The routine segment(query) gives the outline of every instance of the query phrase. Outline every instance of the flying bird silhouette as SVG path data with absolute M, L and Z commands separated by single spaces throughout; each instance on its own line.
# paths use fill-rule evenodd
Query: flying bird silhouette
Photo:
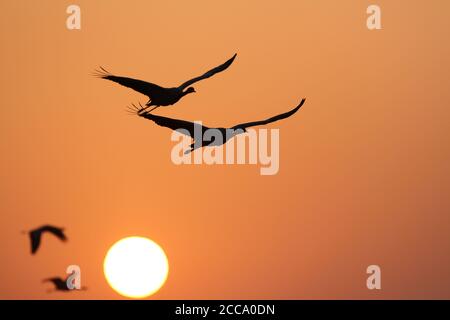
M 36 253 L 40 245 L 41 241 L 42 234 L 47 232 L 52 234 L 54 235 L 62 241 L 67 241 L 67 238 L 63 231 L 65 229 L 56 227 L 49 225 L 45 225 L 33 230 L 32 230 L 28 232 L 30 238 L 31 244 L 31 253 L 34 254 Z
M 181 98 L 190 93 L 196 92 L 194 88 L 191 85 L 201 80 L 209 78 L 218 73 L 227 69 L 233 62 L 237 54 L 236 54 L 224 63 L 208 71 L 202 75 L 187 81 L 177 87 L 165 88 L 155 84 L 131 78 L 112 75 L 102 67 L 94 73 L 94 76 L 113 81 L 119 84 L 132 89 L 147 96 L 149 99 L 144 110 L 151 106 L 155 106 L 149 111 L 152 111 L 161 106 L 169 106 L 174 104 L 180 100 Z
M 74 289 L 69 289 L 67 285 L 67 281 L 68 277 L 65 279 L 63 279 L 59 277 L 55 277 L 51 278 L 45 279 L 42 281 L 43 283 L 50 282 L 55 286 L 54 290 L 50 290 L 47 292 L 56 291 L 74 291 Z M 87 288 L 85 287 L 81 287 L 81 289 L 76 289 L 79 290 L 87 290 Z
M 224 144 L 233 137 L 239 134 L 245 133 L 247 128 L 271 123 L 290 117 L 298 111 L 304 103 L 306 99 L 302 99 L 298 106 L 287 112 L 262 120 L 238 124 L 229 128 L 212 128 L 204 126 L 199 123 L 165 117 L 152 114 L 141 105 L 138 107 L 134 104 L 128 109 L 132 112 L 140 116 L 153 121 L 159 126 L 166 127 L 186 135 L 189 135 L 194 141 L 190 146 L 190 149 L 186 150 L 185 154 L 189 153 L 200 147 L 207 146 L 218 146 Z M 205 132 L 211 129 L 219 130 L 223 138 L 222 140 L 215 139 L 214 134 L 211 138 L 211 141 L 195 141 L 195 136 L 195 132 L 199 132 L 203 138 Z
M 66 280 L 63 279 L 59 277 L 54 277 L 52 278 L 44 279 L 43 281 L 44 283 L 49 282 L 53 283 L 54 287 L 55 287 L 55 291 L 70 291 L 70 289 L 68 288 Z

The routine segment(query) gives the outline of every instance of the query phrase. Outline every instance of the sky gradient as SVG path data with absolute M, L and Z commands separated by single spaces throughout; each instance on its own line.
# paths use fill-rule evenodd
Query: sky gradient
M 160 244 L 168 256 L 170 271 L 167 282 L 152 299 L 336 299 L 450 298 L 450 118 L 450 33 L 450 1 L 298 1 L 166 1 L 78 0 L 82 15 L 82 30 L 66 30 L 66 9 L 70 1 L 1 0 L 0 5 L 1 68 L 0 151 L 0 299 L 121 299 L 108 285 L 101 270 L 104 257 L 111 245 L 125 236 L 145 236 Z M 145 96 L 90 75 L 100 65 L 113 73 L 138 78 L 166 86 L 175 86 L 230 58 L 237 51 L 238 55 L 231 68 L 193 86 L 198 92 L 187 96 L 174 106 L 156 110 L 159 115 L 203 122 L 212 126 L 227 126 L 265 118 L 294 108 L 303 96 L 308 100 L 295 116 L 267 127 L 280 129 L 280 171 L 274 176 L 260 176 L 258 165 L 175 166 L 170 159 L 170 131 L 141 118 L 127 115 L 124 110 L 129 103 L 146 102 Z M 47 236 L 38 255 L 30 256 L 28 238 L 19 232 L 46 223 L 65 227 L 70 241 L 64 245 Z M 85 292 L 46 294 L 48 287 L 40 281 L 51 276 L 63 276 L 69 264 L 80 265 Z M 369 291 L 366 287 L 366 268 L 373 263 L 382 267 L 382 291 Z M 376 3 L 382 8 L 382 30 L 369 31 L 366 26 L 366 6 Z

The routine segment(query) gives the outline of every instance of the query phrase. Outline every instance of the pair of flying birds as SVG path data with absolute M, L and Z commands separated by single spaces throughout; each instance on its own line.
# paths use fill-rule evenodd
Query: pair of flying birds
M 145 106 L 133 106 L 130 110 L 140 116 L 153 121 L 160 126 L 167 127 L 173 130 L 185 129 L 193 139 L 196 126 L 200 126 L 200 124 L 188 121 L 158 116 L 150 113 L 155 109 L 161 106 L 169 106 L 174 104 L 187 94 L 196 92 L 191 85 L 201 80 L 209 78 L 216 74 L 225 70 L 232 64 L 237 54 L 224 63 L 212 69 L 200 76 L 187 81 L 178 87 L 168 88 L 164 88 L 152 83 L 126 77 L 114 76 L 102 68 L 94 74 L 104 79 L 110 80 L 135 90 L 149 97 L 149 100 Z M 249 127 L 267 124 L 289 117 L 298 111 L 305 101 L 303 98 L 299 105 L 290 111 L 263 120 L 238 124 L 229 128 L 210 128 L 201 125 L 201 130 L 202 134 L 209 129 L 217 129 L 224 133 L 230 129 L 236 134 L 243 133 Z M 46 233 L 52 234 L 62 241 L 67 241 L 67 237 L 64 233 L 64 229 L 49 225 L 45 225 L 28 232 L 31 244 L 31 253 L 35 254 L 40 246 L 42 235 Z M 69 290 L 64 279 L 56 277 L 43 280 L 53 283 L 56 290 L 65 291 Z M 214 140 L 206 143 L 199 143 L 194 141 L 189 152 L 198 147 L 212 145 L 216 142 Z M 151 106 L 152 109 L 148 110 Z
M 182 98 L 188 94 L 196 92 L 192 85 L 197 82 L 211 77 L 217 73 L 224 71 L 232 64 L 237 54 L 236 54 L 224 63 L 208 71 L 202 75 L 187 81 L 177 87 L 165 88 L 155 84 L 136 79 L 125 77 L 112 75 L 102 67 L 94 73 L 95 76 L 112 81 L 146 95 L 149 99 L 145 106 L 141 105 L 137 106 L 133 104 L 129 109 L 132 113 L 153 121 L 158 125 L 169 128 L 173 130 L 179 130 L 184 134 L 189 133 L 191 138 L 194 139 L 194 134 L 195 128 L 199 126 L 203 136 L 204 132 L 210 129 L 217 129 L 224 134 L 228 130 L 232 130 L 234 135 L 245 132 L 247 128 L 271 123 L 288 117 L 296 113 L 306 100 L 302 99 L 299 105 L 290 111 L 262 120 L 238 124 L 228 128 L 210 128 L 197 123 L 184 120 L 165 117 L 152 114 L 152 111 L 162 106 L 169 106 L 175 104 Z M 213 145 L 218 145 L 216 141 L 194 141 L 190 148 L 186 153 L 190 152 L 199 147 Z M 226 139 L 218 144 L 226 143 Z
M 28 233 L 30 239 L 31 247 L 31 253 L 34 255 L 40 247 L 42 236 L 47 233 L 56 236 L 60 240 L 64 242 L 68 240 L 64 232 L 64 229 L 50 225 L 44 225 L 40 227 L 27 232 L 22 233 Z M 66 280 L 59 277 L 54 277 L 52 278 L 44 279 L 43 282 L 50 282 L 54 284 L 55 290 L 60 291 L 69 291 L 69 288 L 67 286 Z

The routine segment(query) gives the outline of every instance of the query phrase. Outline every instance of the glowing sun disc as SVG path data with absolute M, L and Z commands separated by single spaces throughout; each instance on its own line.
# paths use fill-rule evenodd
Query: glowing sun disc
M 118 241 L 110 248 L 105 257 L 103 267 L 105 277 L 110 286 L 121 295 L 133 298 L 144 298 L 153 294 L 159 290 L 166 281 L 169 269 L 167 257 L 161 247 L 150 239 L 142 237 L 128 237 Z

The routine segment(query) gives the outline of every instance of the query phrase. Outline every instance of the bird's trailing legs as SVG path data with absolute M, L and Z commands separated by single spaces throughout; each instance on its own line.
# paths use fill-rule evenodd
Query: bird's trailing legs
M 150 111 L 147 111 L 148 108 L 152 106 L 152 103 L 150 99 L 146 104 L 145 107 L 143 107 L 141 106 L 143 110 L 141 111 L 151 112 L 157 108 L 161 106 L 158 105 L 154 106 Z
M 133 115 L 137 114 L 140 115 L 144 113 L 148 113 L 155 109 L 159 107 L 160 106 L 156 106 L 149 111 L 145 110 L 150 106 L 146 106 L 144 107 L 140 102 L 138 106 L 133 103 L 132 102 L 131 106 L 128 106 L 126 111 L 131 114 Z
M 150 113 L 154 110 L 160 107 L 161 106 L 155 106 L 155 107 L 148 111 L 146 112 Z M 143 109 L 144 111 L 147 107 Z
M 149 113 L 159 107 L 161 106 L 156 106 L 149 111 L 147 111 L 147 108 L 150 107 L 146 105 L 145 107 L 140 103 L 139 102 L 139 107 L 137 106 L 134 103 L 130 106 L 128 106 L 126 111 L 134 115 L 135 114 L 137 113 L 139 115 L 145 112 L 145 113 Z

